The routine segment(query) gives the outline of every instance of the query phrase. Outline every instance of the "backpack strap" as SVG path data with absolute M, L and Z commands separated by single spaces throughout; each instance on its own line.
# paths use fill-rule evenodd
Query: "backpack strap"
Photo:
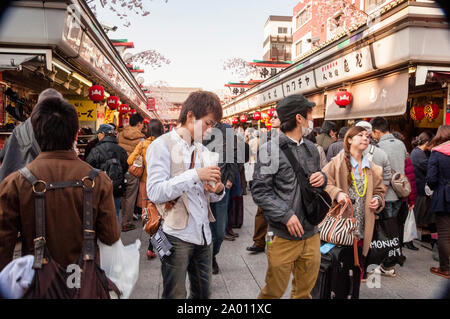
M 89 176 L 83 178 L 83 245 L 82 252 L 83 260 L 87 261 L 95 259 L 95 234 L 93 222 L 93 191 L 95 184 L 95 177 L 98 175 L 99 171 L 98 169 L 94 169 L 90 171 Z M 90 183 L 86 183 L 85 180 L 90 180 Z
M 47 186 L 46 182 L 37 179 L 26 166 L 19 170 L 20 174 L 26 178 L 32 185 L 34 194 L 35 202 L 35 225 L 36 237 L 34 240 L 34 258 L 33 269 L 41 269 L 43 262 L 45 247 L 45 193 L 47 190 Z M 41 183 L 44 184 L 44 188 L 41 192 L 36 190 L 36 186 Z
M 307 176 L 305 172 L 301 166 L 299 162 L 295 157 L 291 150 L 290 151 L 288 143 L 285 142 L 280 144 L 281 149 L 288 159 L 301 186 L 301 188 L 306 188 L 308 184 Z

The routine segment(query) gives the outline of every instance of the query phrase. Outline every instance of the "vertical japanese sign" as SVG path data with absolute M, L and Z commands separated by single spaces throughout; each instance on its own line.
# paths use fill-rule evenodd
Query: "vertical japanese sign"
M 97 107 L 95 103 L 89 100 L 69 100 L 69 101 L 76 109 L 78 116 L 78 120 L 81 121 L 96 121 L 97 115 Z

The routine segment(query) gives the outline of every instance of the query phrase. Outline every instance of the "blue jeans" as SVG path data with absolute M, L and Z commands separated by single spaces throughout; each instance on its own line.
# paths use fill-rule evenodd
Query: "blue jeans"
M 189 299 L 208 299 L 210 296 L 211 270 L 212 266 L 212 245 L 196 245 L 181 240 L 173 236 L 166 234 L 167 238 L 173 246 L 172 253 L 170 256 L 164 258 L 161 263 L 161 269 L 163 280 L 163 288 L 162 299 L 186 299 L 186 289 L 185 285 L 186 279 L 186 274 L 188 274 L 190 283 L 190 294 Z
M 221 201 L 215 203 L 211 203 L 211 208 L 213 215 L 216 220 L 215 222 L 210 223 L 210 227 L 212 235 L 213 251 L 213 256 L 215 256 L 219 253 L 221 245 L 224 239 L 225 234 L 228 223 L 228 209 L 230 193 L 230 189 L 225 189 L 225 194 Z
M 114 201 L 116 212 L 117 217 L 118 219 L 119 224 L 120 222 L 120 211 L 121 197 L 114 197 Z

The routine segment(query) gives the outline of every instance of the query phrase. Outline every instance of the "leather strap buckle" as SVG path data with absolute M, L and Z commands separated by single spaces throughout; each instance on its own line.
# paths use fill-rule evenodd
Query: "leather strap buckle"
M 94 179 L 92 179 L 88 176 L 86 176 L 82 178 L 83 188 L 85 188 L 89 187 L 89 185 L 88 187 L 85 183 L 86 180 L 90 180 L 92 183 L 92 185 L 90 187 L 93 188 L 94 188 L 95 184 L 95 183 Z
M 45 181 L 39 180 L 34 184 L 33 183 L 32 189 L 34 193 L 45 193 L 47 190 L 47 183 Z M 44 186 L 44 187 L 43 191 L 38 192 L 37 190 L 36 192 L 36 185 L 40 184 L 38 183 L 42 183 Z

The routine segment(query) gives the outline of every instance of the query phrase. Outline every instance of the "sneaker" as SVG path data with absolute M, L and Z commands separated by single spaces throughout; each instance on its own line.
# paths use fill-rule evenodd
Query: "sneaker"
M 212 266 L 212 273 L 216 275 L 217 274 L 219 274 L 219 267 L 218 265 L 215 257 L 213 257 Z
M 396 268 L 393 268 L 389 270 L 384 269 L 381 265 L 379 268 L 379 270 L 382 276 L 383 275 L 389 277 L 396 277 L 397 275 L 395 269 Z
M 233 237 L 227 234 L 225 234 L 224 239 L 224 240 L 231 241 L 235 241 L 235 237 Z

